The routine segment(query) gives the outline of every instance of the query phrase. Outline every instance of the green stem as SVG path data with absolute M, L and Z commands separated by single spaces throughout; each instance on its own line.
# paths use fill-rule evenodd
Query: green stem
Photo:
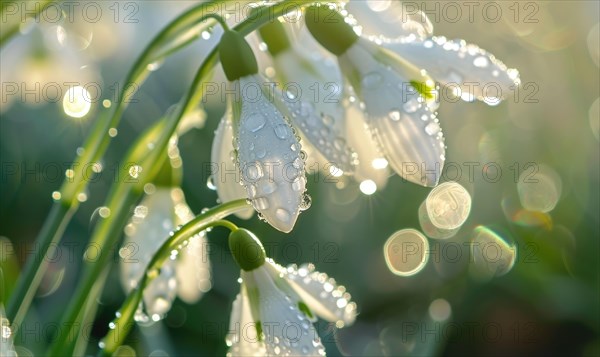
M 220 226 L 233 230 L 238 230 L 237 226 L 230 222 L 222 219 L 226 216 L 241 210 L 247 208 L 248 203 L 243 199 L 222 204 L 211 209 L 195 218 L 183 226 L 164 242 L 147 266 L 146 271 L 138 285 L 135 289 L 131 291 L 120 309 L 117 313 L 117 318 L 111 323 L 109 332 L 105 337 L 100 344 L 102 350 L 99 354 L 108 356 L 112 355 L 123 342 L 132 326 L 134 314 L 142 299 L 143 292 L 150 282 L 159 275 L 159 271 L 165 260 L 169 259 L 170 252 L 194 235 L 211 227 Z
M 35 241 L 35 250 L 33 256 L 28 260 L 13 292 L 10 296 L 7 308 L 7 316 L 14 326 L 13 334 L 17 331 L 27 312 L 48 265 L 48 261 L 45 257 L 51 247 L 57 247 L 63 233 L 79 205 L 77 194 L 85 190 L 90 176 L 90 164 L 99 160 L 96 149 L 107 134 L 102 128 L 103 118 L 109 118 L 108 112 L 103 112 L 86 140 L 83 154 L 76 161 L 72 168 L 73 172 L 73 177 L 64 181 L 59 191 L 60 197 L 53 205 L 49 214 L 46 218 L 42 228 Z
M 23 272 L 20 276 L 14 291 L 12 292 L 7 305 L 7 316 L 12 326 L 14 335 L 18 332 L 18 328 L 22 325 L 23 320 L 34 296 L 38 286 L 41 282 L 49 262 L 46 255 L 51 246 L 55 246 L 75 211 L 75 209 L 59 202 L 53 205 L 49 214 L 36 241 L 35 250 L 32 256 L 28 259 Z M 35 285 L 35 289 L 29 287 Z
M 0 48 L 6 45 L 13 37 L 19 33 L 19 29 L 23 22 L 19 21 L 11 25 L 6 25 L 6 28 L 3 28 L 2 33 L 0 36 Z M 35 3 L 35 11 L 31 14 L 34 15 L 27 18 L 35 18 L 45 10 L 48 5 L 56 0 L 42 0 Z M 10 15 L 5 13 L 6 9 L 10 6 L 8 1 L 4 2 L 3 0 L 2 5 L 2 11 L 0 15 L 4 23 L 5 19 L 10 18 Z M 20 18 L 23 14 L 18 13 L 13 16 L 17 16 Z M 17 2 L 12 4 L 19 7 L 19 3 Z
M 73 346 L 69 348 L 73 351 L 73 356 L 86 356 L 86 350 L 90 336 L 90 328 L 92 324 L 99 306 L 96 299 L 88 298 L 85 303 L 85 306 L 81 314 L 76 322 L 83 330 L 88 332 L 88 334 L 82 333 L 73 341 Z M 110 269 L 110 265 L 104 268 L 106 269 L 101 274 L 99 279 L 104 283 L 108 277 Z M 95 296 L 100 294 L 100 291 L 104 284 L 96 284 L 93 288 L 99 290 L 93 292 L 90 296 Z
M 223 28 L 226 31 L 230 30 L 229 29 L 229 27 L 223 17 L 217 14 L 213 13 L 205 15 L 208 18 L 212 18 L 216 20 Z
M 83 272 L 73 298 L 63 317 L 63 321 L 68 321 L 68 331 L 60 331 L 52 346 L 50 355 L 70 355 L 69 347 L 73 347 L 72 341 L 67 341 L 67 337 L 79 335 L 72 331 L 79 327 L 75 323 L 87 299 L 94 301 L 102 289 L 103 282 L 99 277 L 110 257 L 110 247 L 113 247 L 120 236 L 130 214 L 129 209 L 139 198 L 142 194 L 144 184 L 152 179 L 152 171 L 144 174 L 143 167 L 140 163 L 144 162 L 143 156 L 147 154 L 149 144 L 153 144 L 164 131 L 165 120 L 161 120 L 145 132 L 132 147 L 125 160 L 126 166 L 119 171 L 118 182 L 113 185 L 109 193 L 106 205 L 110 214 L 106 217 L 100 217 L 88 245 L 94 252 L 89 255 L 84 254 L 84 261 Z M 142 172 L 136 177 L 131 176 L 129 170 L 131 166 L 136 164 L 142 167 Z M 162 161 L 167 160 L 166 152 L 162 150 Z M 160 150 L 157 146 L 156 151 Z
M 74 322 L 83 306 L 87 297 L 92 294 L 91 289 L 96 282 L 101 283 L 98 278 L 108 257 L 108 252 L 112 250 L 120 237 L 121 230 L 127 219 L 126 209 L 131 205 L 137 196 L 128 185 L 118 184 L 116 189 L 112 190 L 108 200 L 117 207 L 117 211 L 111 210 L 111 216 L 101 221 L 101 226 L 97 227 L 91 241 L 94 246 L 100 248 L 99 258 L 92 261 L 85 261 L 83 275 L 72 300 L 61 322 L 61 326 L 69 326 L 60 330 L 49 351 L 49 355 L 68 355 L 66 340 L 68 336 L 73 336 Z M 195 108 L 202 98 L 205 89 L 201 86 L 203 79 L 207 78 L 216 64 L 217 52 L 214 48 L 202 64 L 184 98 L 172 115 L 161 123 L 165 125 L 158 140 L 154 143 L 156 148 L 148 152 L 147 145 L 140 145 L 133 150 L 140 155 L 133 155 L 133 162 L 138 162 L 148 173 L 144 180 L 151 180 L 156 173 L 160 169 L 160 165 L 156 165 L 161 154 L 166 149 L 169 139 L 173 134 L 181 118 Z M 293 0 L 281 2 L 270 7 L 269 11 L 260 12 L 260 16 L 247 19 L 235 27 L 235 30 L 243 35 L 247 35 L 269 21 L 273 16 L 278 17 L 295 10 L 300 6 L 318 3 L 328 3 L 328 0 Z M 124 106 L 121 99 L 113 117 L 118 119 Z M 186 18 L 192 11 L 197 11 L 200 6 L 177 18 Z M 141 58 L 149 58 L 148 49 Z M 141 68 L 142 73 L 145 69 L 138 64 L 133 68 Z M 207 19 L 206 15 L 202 14 L 198 19 Z M 100 146 L 99 151 L 104 150 Z
M 155 37 L 136 61 L 126 78 L 124 88 L 119 94 L 119 98 L 112 116 L 107 115 L 99 117 L 83 146 L 84 150 L 83 155 L 75 160 L 79 165 L 73 165 L 74 177 L 70 180 L 65 180 L 60 190 L 61 196 L 61 202 L 55 203 L 45 221 L 42 229 L 36 238 L 36 250 L 34 255 L 35 259 L 30 259 L 27 263 L 10 298 L 7 308 L 7 316 L 17 329 L 27 312 L 47 266 L 47 262 L 42 258 L 47 254 L 50 247 L 58 244 L 65 228 L 78 207 L 77 195 L 85 190 L 89 181 L 89 172 L 84 172 L 83 168 L 89 168 L 88 164 L 99 160 L 107 148 L 111 138 L 107 133 L 110 128 L 117 126 L 130 98 L 126 97 L 132 92 L 125 89 L 135 89 L 142 83 L 149 72 L 146 67 L 151 63 L 171 55 L 191 43 L 197 36 L 178 41 L 177 37 L 183 37 L 191 27 L 213 17 L 204 15 L 209 9 L 224 1 L 212 1 L 196 6 L 177 18 L 168 25 Z M 180 42 L 176 47 L 165 50 L 160 55 L 155 54 L 172 42 Z M 213 25 L 213 22 L 207 22 L 198 32 Z M 8 34 L 3 32 L 2 39 Z M 50 0 L 43 0 L 49 4 Z

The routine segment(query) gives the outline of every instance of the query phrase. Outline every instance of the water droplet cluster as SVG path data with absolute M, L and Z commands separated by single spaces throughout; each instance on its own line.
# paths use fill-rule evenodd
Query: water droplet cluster
M 304 169 L 305 164 L 298 138 L 287 120 L 271 101 L 258 88 L 259 100 L 254 99 L 242 98 L 240 125 L 234 144 L 237 154 L 237 164 L 241 174 L 241 179 L 251 203 L 259 213 L 259 217 L 263 218 L 276 228 L 287 233 L 292 229 L 303 202 L 306 188 L 306 179 Z M 262 85 L 260 79 L 250 77 L 240 80 L 241 87 Z

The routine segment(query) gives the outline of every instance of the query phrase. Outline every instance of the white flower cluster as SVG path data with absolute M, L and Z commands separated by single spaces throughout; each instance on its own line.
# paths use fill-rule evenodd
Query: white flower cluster
M 403 178 L 420 185 L 433 187 L 437 185 L 445 162 L 445 143 L 437 113 L 440 88 L 450 89 L 451 94 L 466 101 L 479 100 L 491 105 L 497 105 L 514 85 L 519 85 L 518 71 L 508 68 L 487 51 L 461 40 L 449 40 L 431 35 L 431 26 L 403 26 L 396 39 L 361 37 L 355 33 L 352 21 L 332 7 L 312 6 L 304 11 L 305 24 L 311 35 L 336 57 L 318 50 L 315 55 L 307 55 L 307 48 L 315 48 L 315 41 L 301 32 L 303 42 L 290 44 L 287 37 L 288 30 L 276 20 L 267 26 L 280 26 L 269 30 L 279 35 L 264 35 L 263 39 L 272 56 L 272 65 L 266 73 L 278 79 L 279 87 L 251 70 L 242 77 L 229 77 L 237 91 L 216 133 L 211 160 L 218 164 L 235 162 L 239 170 L 239 180 L 216 173 L 212 179 L 222 202 L 248 197 L 260 217 L 280 231 L 291 232 L 300 212 L 305 209 L 310 199 L 306 193 L 306 174 L 309 160 L 335 176 L 346 174 L 365 184 L 365 191 L 371 193 L 385 185 L 388 175 L 388 167 Z M 485 89 L 487 84 L 494 86 L 493 96 Z M 333 21 L 322 21 L 326 16 Z

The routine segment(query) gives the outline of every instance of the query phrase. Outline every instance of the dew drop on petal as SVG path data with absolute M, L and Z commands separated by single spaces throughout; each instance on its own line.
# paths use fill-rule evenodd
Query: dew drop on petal
M 363 77 L 361 82 L 363 87 L 366 89 L 374 89 L 378 88 L 382 85 L 383 81 L 383 76 L 381 73 L 377 72 L 370 72 Z
M 266 123 L 266 119 L 262 114 L 256 113 L 252 113 L 247 116 L 247 117 L 242 119 L 243 122 L 245 127 L 252 132 L 256 132 L 263 128 L 264 127 Z
M 276 126 L 275 126 L 274 130 L 276 135 L 279 139 L 286 139 L 289 135 L 289 131 L 290 133 L 288 126 L 285 124 L 280 124 Z
M 489 62 L 489 60 L 484 56 L 477 56 L 473 61 L 473 65 L 480 68 L 484 68 L 488 66 Z
M 214 183 L 214 178 L 212 175 L 208 177 L 206 185 L 207 185 L 207 188 L 213 191 L 215 191 L 217 188 L 215 184 Z
M 269 203 L 266 197 L 259 197 L 252 200 L 252 202 L 253 206 L 258 210 L 260 211 L 265 210 L 268 208 L 269 208 Z
M 312 203 L 312 199 L 310 195 L 306 193 L 305 193 L 302 198 L 299 208 L 300 211 L 305 211 L 309 209 L 311 207 Z
M 399 121 L 401 117 L 401 114 L 399 110 L 392 110 L 388 115 L 389 118 L 394 121 Z
M 430 122 L 425 128 L 426 133 L 431 136 L 435 135 L 440 132 L 441 129 L 439 124 L 435 122 Z
M 277 217 L 280 221 L 287 222 L 290 220 L 291 216 L 289 212 L 286 209 L 282 208 L 278 208 L 275 212 L 276 217 Z
M 255 181 L 261 178 L 264 174 L 263 169 L 260 163 L 258 162 L 254 162 L 256 163 L 250 164 L 248 165 L 246 171 L 247 179 L 251 181 Z
M 408 113 L 412 113 L 416 112 L 419 108 L 421 104 L 419 103 L 417 99 L 413 97 L 414 98 L 409 99 L 405 104 L 404 102 L 403 109 Z
M 295 178 L 293 182 L 292 183 L 292 189 L 295 191 L 304 191 L 306 182 L 306 180 L 304 176 L 300 176 L 296 178 Z

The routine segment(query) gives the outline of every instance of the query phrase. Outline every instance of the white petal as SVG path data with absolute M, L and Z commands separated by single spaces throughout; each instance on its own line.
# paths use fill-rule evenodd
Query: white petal
M 7 319 L 3 304 L 1 302 L 0 305 L 0 356 L 5 357 L 16 357 L 17 354 L 14 348 L 13 340 L 14 340 L 12 332 L 10 326 L 10 321 Z
M 390 38 L 408 39 L 423 38 L 433 32 L 433 25 L 424 12 L 419 10 L 419 7 L 416 2 L 412 2 L 404 4 L 399 1 L 380 1 L 350 0 L 346 6 L 346 10 L 353 15 L 364 30 L 364 35 L 383 36 Z
M 146 266 L 154 254 L 169 236 L 169 232 L 174 228 L 173 202 L 171 198 L 171 193 L 169 189 L 158 187 L 155 193 L 146 196 L 134 210 L 134 215 L 125 229 L 125 238 L 123 246 L 119 253 L 122 258 L 120 265 L 121 280 L 124 288 L 128 293 L 135 286 L 144 273 Z
M 280 53 L 273 59 L 277 73 L 283 82 L 282 88 L 287 89 L 289 93 L 283 94 L 283 100 L 286 105 L 294 124 L 300 131 L 303 137 L 330 163 L 350 174 L 354 168 L 354 158 L 353 151 L 347 144 L 341 132 L 343 117 L 342 99 L 343 93 L 343 82 L 340 71 L 333 60 L 322 57 L 314 53 L 310 56 L 298 49 L 292 49 Z
M 345 73 L 351 76 L 364 103 L 369 125 L 380 148 L 386 157 L 392 169 L 402 177 L 412 182 L 426 186 L 435 186 L 439 179 L 445 159 L 445 149 L 443 136 L 437 119 L 426 104 L 423 98 L 410 83 L 415 80 L 420 81 L 420 76 L 410 77 L 412 68 L 407 64 L 397 65 L 395 58 L 386 58 L 386 53 L 378 51 L 376 46 L 361 38 L 358 43 L 353 46 L 343 55 L 339 57 L 340 64 Z M 389 60 L 385 63 L 379 61 Z
M 251 314 L 248 296 L 243 284 L 239 295 L 238 294 L 233 304 L 228 333 L 226 338 L 226 342 L 229 347 L 228 356 L 236 357 L 255 356 L 266 356 L 266 349 L 264 343 L 258 338 L 256 327 L 256 323 Z
M 250 294 L 250 304 L 256 303 L 259 307 L 260 318 L 268 355 L 298 356 L 303 355 L 325 355 L 325 350 L 312 324 L 291 298 L 277 287 L 270 272 L 264 266 L 249 272 L 242 272 L 244 282 L 249 287 L 256 287 L 258 291 L 258 301 L 252 301 L 254 295 Z
M 126 236 L 123 246 L 119 252 L 121 257 L 120 266 L 121 281 L 126 293 L 136 286 L 143 275 L 147 265 L 163 243 L 168 239 L 170 233 L 174 228 L 174 205 L 169 188 L 158 187 L 155 193 L 146 196 L 134 210 L 134 215 L 125 230 Z M 169 310 L 176 294 L 176 282 L 174 266 L 174 261 L 168 261 L 162 267 L 159 276 L 152 281 L 145 289 L 143 295 L 144 306 L 147 314 L 161 316 Z
M 269 100 L 263 92 L 264 82 L 257 76 L 248 76 L 240 79 L 240 88 L 242 97 L 241 110 L 237 139 L 238 147 L 238 161 L 242 181 L 255 209 L 261 214 L 263 218 L 275 228 L 283 232 L 291 231 L 299 214 L 304 195 L 306 182 L 303 157 L 301 155 L 301 147 L 290 125 L 279 110 Z
M 428 74 L 436 80 L 447 86 L 445 97 L 451 96 L 453 91 L 464 100 L 469 101 L 477 99 L 492 105 L 497 104 L 512 93 L 520 82 L 518 71 L 514 69 L 510 69 L 493 55 L 473 44 L 468 44 L 463 40 L 448 40 L 444 37 L 433 37 L 424 41 L 384 43 L 384 46 L 421 69 L 426 70 Z
M 188 240 L 184 248 L 179 251 L 176 267 L 177 290 L 177 294 L 181 299 L 187 303 L 192 304 L 198 301 L 203 294 L 211 289 L 211 275 L 208 246 L 205 232 L 201 232 Z M 171 189 L 171 196 L 174 205 L 175 219 L 176 226 L 184 225 L 194 218 L 194 214 L 185 201 L 185 197 L 183 191 L 179 188 Z
M 170 309 L 173 302 L 176 296 L 177 290 L 177 280 L 175 274 L 175 261 L 170 260 L 161 265 L 160 273 L 144 290 L 143 297 L 145 312 L 147 315 L 151 316 L 154 321 L 158 318 L 162 318 Z
M 234 149 L 233 142 L 233 128 L 231 122 L 231 112 L 229 108 L 221 120 L 215 133 L 211 151 L 211 172 L 213 173 L 211 177 L 212 182 L 216 187 L 218 196 L 221 202 L 228 202 L 239 199 L 247 198 L 247 194 L 245 189 L 240 183 L 240 176 L 231 157 Z M 253 208 L 249 208 L 236 213 L 237 216 L 243 219 L 247 219 L 251 218 L 254 212 Z
M 205 233 L 201 233 L 191 238 L 188 242 L 187 246 L 180 251 L 176 269 L 177 285 L 177 295 L 184 301 L 189 304 L 193 304 L 199 300 L 205 292 L 209 291 L 211 287 L 211 269 L 209 259 L 209 254 L 207 241 Z
M 355 321 L 356 315 L 356 304 L 352 302 L 350 294 L 346 292 L 344 286 L 338 286 L 334 279 L 327 276 L 327 274 L 316 271 L 313 264 L 304 264 L 299 267 L 291 265 L 286 268 L 282 268 L 278 266 L 266 263 L 283 273 L 288 282 L 301 299 L 317 316 L 330 322 L 335 322 L 339 326 L 350 325 Z
M 390 174 L 387 161 L 379 149 L 373 135 L 367 125 L 367 121 L 364 111 L 360 109 L 358 99 L 354 99 L 354 102 L 347 101 L 345 117 L 346 129 L 346 135 L 349 145 L 355 149 L 358 157 L 358 164 L 355 169 L 354 176 L 357 182 L 362 182 L 366 180 L 372 180 L 376 185 L 378 189 L 383 189 L 387 183 L 388 178 Z

